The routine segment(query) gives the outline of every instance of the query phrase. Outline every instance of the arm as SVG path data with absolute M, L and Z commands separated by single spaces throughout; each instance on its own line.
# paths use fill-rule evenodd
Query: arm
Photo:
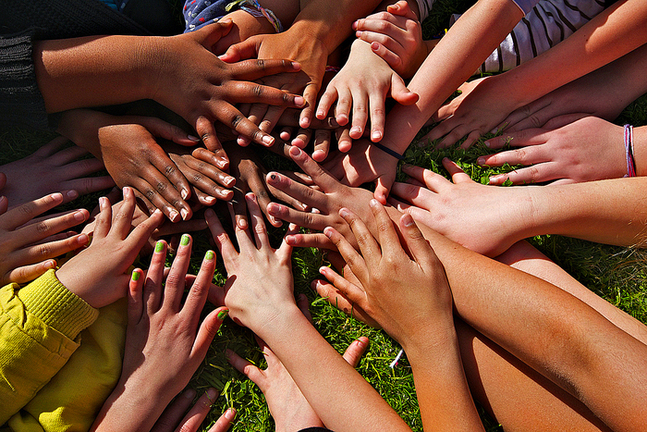
M 307 400 L 326 426 L 336 431 L 377 430 L 408 430 L 407 426 L 379 395 L 320 335 L 295 304 L 290 260 L 291 248 L 284 241 L 277 251 L 271 248 L 260 210 L 253 194 L 247 194 L 246 199 L 251 216 L 250 233 L 235 225 L 235 232 L 241 252 L 237 252 L 214 212 L 209 210 L 204 214 L 215 241 L 223 256 L 229 279 L 224 288 L 224 300 L 233 319 L 249 328 L 269 345 L 288 371 Z M 325 365 L 326 371 L 312 365 Z
M 562 290 L 544 281 L 478 254 L 462 247 L 424 225 L 420 225 L 420 229 L 444 267 L 458 315 L 467 323 L 500 346 L 580 400 L 599 418 L 614 431 L 630 431 L 639 429 L 647 420 L 645 387 L 647 383 L 647 346 L 617 327 L 589 306 Z M 342 186 L 298 149 L 292 149 L 290 155 L 321 189 L 321 193 L 310 193 L 307 200 L 294 184 L 282 181 L 276 173 L 269 173 L 268 178 L 276 177 L 274 184 L 321 211 L 320 215 L 299 214 L 288 211 L 283 212 L 284 220 L 306 227 L 342 225 L 338 211 L 344 204 L 363 219 L 375 234 L 375 227 L 366 209 L 372 193 Z M 287 239 L 292 244 L 304 244 L 302 234 Z M 397 221 L 402 215 L 394 208 L 388 208 L 392 220 Z

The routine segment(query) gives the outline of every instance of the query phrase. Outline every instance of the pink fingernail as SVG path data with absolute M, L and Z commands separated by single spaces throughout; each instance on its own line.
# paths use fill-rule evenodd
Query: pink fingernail
M 268 135 L 264 135 L 266 136 L 263 136 L 262 141 L 269 146 L 273 144 L 275 140 L 272 136 Z

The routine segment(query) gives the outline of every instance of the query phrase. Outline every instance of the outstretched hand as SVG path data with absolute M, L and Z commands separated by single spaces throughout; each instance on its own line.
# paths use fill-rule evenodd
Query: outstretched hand
M 489 184 L 500 185 L 509 180 L 514 184 L 525 184 L 547 182 L 554 184 L 572 183 L 623 177 L 627 172 L 626 158 L 623 137 L 623 128 L 601 119 L 580 114 L 562 116 L 552 119 L 542 129 L 531 129 L 507 133 L 484 142 L 486 146 L 492 149 L 499 149 L 507 145 L 518 148 L 480 157 L 477 161 L 479 165 L 500 166 L 506 164 L 527 166 L 507 173 L 490 177 Z

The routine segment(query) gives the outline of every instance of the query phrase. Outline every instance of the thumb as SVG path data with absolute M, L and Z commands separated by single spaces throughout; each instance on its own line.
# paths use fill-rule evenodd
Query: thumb
M 419 95 L 409 90 L 404 83 L 403 79 L 397 74 L 393 72 L 391 79 L 391 97 L 399 103 L 403 105 L 410 105 L 415 103 L 419 100 Z
M 141 120 L 141 124 L 154 136 L 168 140 L 180 145 L 187 146 L 195 146 L 200 141 L 199 138 L 189 135 L 180 128 L 156 117 L 143 117 Z
M 193 35 L 196 41 L 211 51 L 214 45 L 223 37 L 229 33 L 232 28 L 233 21 L 230 19 L 224 19 L 217 22 L 205 26 L 189 34 Z
M 239 43 L 233 45 L 229 47 L 225 53 L 219 57 L 222 61 L 230 63 L 236 62 L 240 61 L 244 59 L 256 58 L 258 56 L 258 52 L 259 46 L 256 42 L 256 38 L 251 37 Z
M 380 176 L 376 181 L 376 187 L 374 193 L 375 199 L 379 201 L 383 205 L 387 205 L 387 198 L 389 194 L 394 181 L 394 177 L 393 179 L 392 176 Z

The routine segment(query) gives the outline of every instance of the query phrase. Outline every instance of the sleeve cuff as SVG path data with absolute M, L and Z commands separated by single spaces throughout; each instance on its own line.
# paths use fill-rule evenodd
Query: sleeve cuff
M 91 325 L 98 317 L 99 311 L 88 304 L 82 299 L 67 289 L 55 276 L 55 270 L 51 269 L 30 284 L 18 290 L 17 295 L 23 303 L 27 311 L 36 316 L 46 324 L 54 328 L 74 341 L 80 332 Z

